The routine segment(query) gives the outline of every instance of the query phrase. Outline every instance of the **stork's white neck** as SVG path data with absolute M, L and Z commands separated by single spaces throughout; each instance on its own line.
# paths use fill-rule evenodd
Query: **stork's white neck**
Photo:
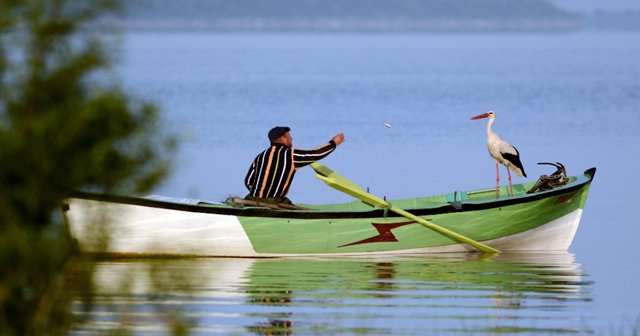
M 493 123 L 495 122 L 495 118 L 489 118 L 489 120 L 486 127 L 486 131 L 487 135 L 491 135 L 495 133 L 492 130 Z

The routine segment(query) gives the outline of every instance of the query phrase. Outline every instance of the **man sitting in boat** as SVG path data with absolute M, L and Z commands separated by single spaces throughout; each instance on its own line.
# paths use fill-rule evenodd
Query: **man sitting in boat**
M 271 146 L 259 154 L 253 161 L 245 178 L 245 185 L 250 192 L 244 199 L 262 202 L 292 204 L 286 196 L 297 169 L 306 166 L 327 156 L 335 150 L 344 140 L 344 134 L 340 133 L 334 136 L 329 142 L 311 150 L 292 148 L 292 140 L 289 127 L 281 126 L 276 126 L 269 131 L 268 136 Z

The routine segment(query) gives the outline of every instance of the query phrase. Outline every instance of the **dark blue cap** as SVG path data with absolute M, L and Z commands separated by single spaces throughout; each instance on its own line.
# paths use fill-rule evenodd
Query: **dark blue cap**
M 272 142 L 276 140 L 285 134 L 285 133 L 290 131 L 290 128 L 285 126 L 276 126 L 269 131 L 268 136 L 269 140 Z

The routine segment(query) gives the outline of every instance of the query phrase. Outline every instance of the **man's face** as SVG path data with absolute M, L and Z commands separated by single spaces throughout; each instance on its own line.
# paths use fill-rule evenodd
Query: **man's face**
M 292 147 L 292 138 L 290 134 L 290 132 L 286 132 L 283 136 L 283 144 L 284 144 L 289 147 Z

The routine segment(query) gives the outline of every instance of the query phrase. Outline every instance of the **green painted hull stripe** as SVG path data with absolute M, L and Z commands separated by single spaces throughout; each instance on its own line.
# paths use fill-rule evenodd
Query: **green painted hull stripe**
M 459 243 L 432 230 L 427 230 L 419 224 L 399 225 L 407 219 L 392 216 L 375 218 L 351 219 L 309 219 L 246 217 L 239 218 L 256 251 L 262 253 L 350 253 L 399 250 L 443 246 Z M 536 228 L 584 207 L 590 186 L 586 183 L 581 189 L 559 195 L 530 202 L 492 208 L 431 215 L 424 217 L 432 222 L 478 241 L 484 241 L 512 235 Z M 378 228 L 385 226 L 396 228 L 385 231 L 388 236 L 390 232 L 393 238 L 384 241 L 355 244 L 382 235 Z

